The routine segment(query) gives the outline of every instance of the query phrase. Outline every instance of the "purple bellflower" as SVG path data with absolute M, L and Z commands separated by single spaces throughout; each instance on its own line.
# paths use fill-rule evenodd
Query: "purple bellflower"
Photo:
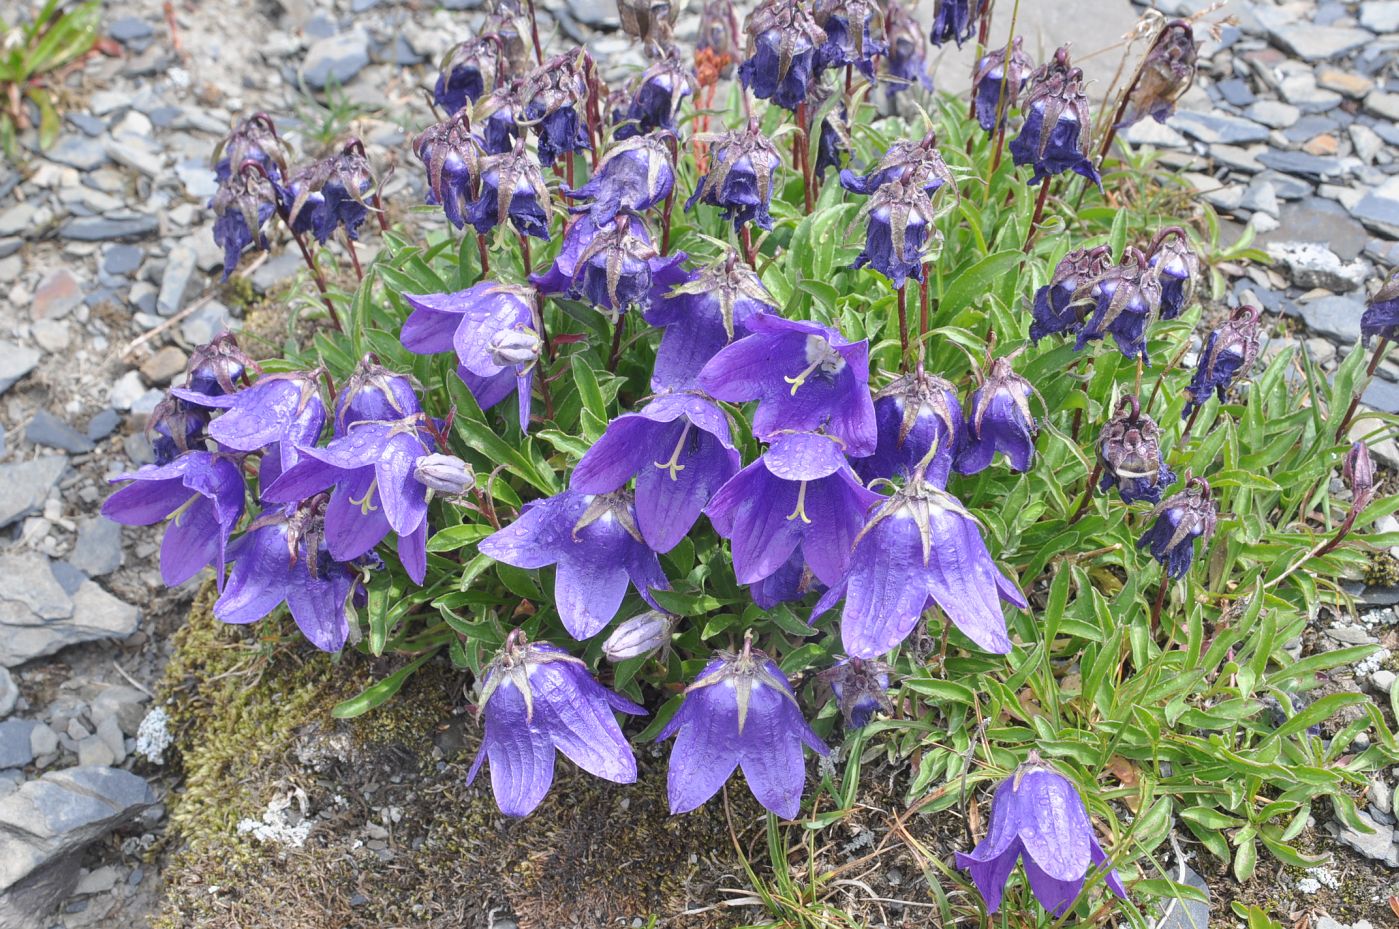
M 265 501 L 294 504 L 334 487 L 325 511 L 324 532 L 328 552 L 337 561 L 352 561 L 367 554 L 391 532 L 397 536 L 399 559 L 410 579 L 421 585 L 426 567 L 428 487 L 415 477 L 416 464 L 431 453 L 423 414 L 417 413 L 399 420 L 358 421 L 322 448 L 302 447 L 301 459 L 261 492 Z
M 1029 184 L 1038 184 L 1046 178 L 1071 170 L 1101 187 L 1101 177 L 1087 154 L 1087 133 L 1091 127 L 1087 98 L 1083 90 L 1081 69 L 1067 67 L 1068 52 L 1063 47 L 1055 52 L 1055 61 L 1037 71 L 1023 106 L 1025 120 L 1020 132 L 1009 145 L 1015 165 L 1033 165 L 1034 171 Z
M 889 688 L 890 668 L 884 661 L 845 657 L 838 660 L 834 666 L 818 673 L 817 678 L 830 689 L 847 727 L 861 728 L 869 723 L 877 711 L 889 712 L 893 707 L 887 693 Z
M 538 157 L 544 167 L 552 167 L 559 156 L 586 150 L 590 147 L 586 130 L 580 117 L 579 108 L 588 97 L 588 82 L 579 53 L 566 53 L 547 60 L 525 78 L 521 93 L 524 109 L 524 121 L 531 126 L 538 139 Z
M 411 380 L 379 365 L 372 355 L 366 355 L 360 361 L 335 398 L 334 436 L 343 436 L 352 425 L 362 422 L 391 421 L 407 418 L 422 411 Z
M 1361 334 L 1364 344 L 1368 346 L 1370 338 L 1375 336 L 1392 341 L 1399 341 L 1399 270 L 1395 270 L 1368 301 L 1360 321 Z
M 492 789 L 498 808 L 507 816 L 524 817 L 536 808 L 552 787 L 556 750 L 590 774 L 619 784 L 635 783 L 637 773 L 634 755 L 613 713 L 644 714 L 645 709 L 599 684 L 581 660 L 548 643 L 529 643 L 519 628 L 508 635 L 505 645 L 484 676 L 477 714 L 485 718 L 483 742 L 466 778 L 472 784 L 483 763 L 489 759 Z
M 497 88 L 474 108 L 480 128 L 481 149 L 488 154 L 498 154 L 513 150 L 522 133 L 519 123 L 522 119 L 523 107 L 519 94 L 520 84 L 517 80 Z
M 1161 285 L 1160 319 L 1167 320 L 1176 318 L 1188 304 L 1194 293 L 1195 282 L 1199 274 L 1199 258 L 1192 248 L 1184 230 L 1176 226 L 1161 229 L 1154 239 L 1148 254 L 1149 264 L 1156 273 Z
M 965 437 L 966 425 L 955 387 L 944 379 L 920 370 L 915 373 L 901 376 L 877 393 L 874 403 L 878 440 L 874 454 L 854 462 L 854 469 L 867 484 L 878 478 L 908 480 L 931 453 L 932 457 L 924 467 L 925 478 L 939 488 L 945 487 L 956 453 Z
M 676 120 L 682 101 L 694 92 L 696 81 L 693 69 L 677 56 L 668 54 L 652 63 L 641 75 L 635 89 L 627 100 L 625 109 L 618 113 L 619 122 L 613 137 L 620 141 L 661 130 L 674 134 L 679 132 Z
M 670 755 L 667 790 L 672 814 L 694 811 L 717 793 L 737 767 L 741 767 L 751 793 L 766 809 L 787 820 L 798 816 L 805 777 L 802 744 L 824 757 L 830 751 L 804 720 L 793 690 L 776 663 L 751 645 L 751 631 L 739 653 L 719 652 L 687 689 L 680 708 L 657 736 L 657 741 L 676 736 Z
M 869 0 L 817 0 L 814 7 L 814 21 L 825 31 L 825 41 L 817 48 L 817 70 L 851 65 L 872 81 L 875 76 L 875 58 L 886 53 L 887 49 L 884 43 L 871 37 L 871 22 L 875 21 L 877 7 Z
M 747 586 L 754 603 L 764 610 L 771 610 L 779 603 L 803 600 L 808 593 L 825 588 L 808 567 L 801 549 L 797 547 L 784 565 L 772 574 Z
M 985 13 L 990 0 L 935 0 L 930 39 L 933 45 L 940 47 L 949 41 L 954 41 L 959 49 L 971 37 L 977 28 L 978 22 Z
M 838 441 L 831 436 L 807 432 L 792 432 L 776 436 L 763 455 L 732 478 L 712 498 L 704 510 L 719 535 L 729 540 L 737 582 L 751 585 L 780 571 L 799 549 L 814 575 L 826 585 L 835 584 L 846 572 L 853 543 L 871 506 L 883 498 L 865 488 L 846 461 Z
M 287 145 L 279 136 L 272 118 L 264 113 L 257 113 L 238 122 L 225 138 L 221 140 L 214 152 L 213 158 L 216 180 L 221 183 L 238 173 L 246 163 L 253 162 L 259 165 L 264 175 L 273 183 L 279 185 L 285 182 L 288 172 L 286 159 Z
M 631 216 L 618 214 L 610 223 L 599 227 L 577 258 L 570 293 L 581 298 L 612 319 L 636 305 L 644 311 L 659 294 L 686 278 L 682 264 L 687 256 L 682 252 L 661 256 L 644 230 L 644 223 L 633 222 Z
M 538 163 L 520 140 L 513 151 L 481 157 L 479 164 L 479 195 L 467 210 L 467 219 L 479 234 L 484 235 L 508 220 L 518 234 L 532 236 L 547 241 L 550 235 L 549 226 L 552 216 L 552 201 Z
M 822 429 L 842 445 L 846 454 L 859 459 L 874 452 L 877 439 L 873 404 L 869 391 L 868 341 L 848 342 L 837 329 L 808 321 L 791 320 L 760 312 L 747 321 L 750 334 L 720 350 L 702 369 L 697 379 L 699 386 L 715 399 L 737 403 L 758 400 L 758 406 L 752 421 L 754 434 L 765 441 L 784 431 L 811 431 Z
M 891 100 L 900 92 L 908 87 L 920 86 L 930 92 L 934 86 L 926 65 L 926 40 L 921 25 L 899 0 L 887 0 L 884 13 L 888 48 L 885 59 L 886 71 L 886 95 Z
M 699 372 L 712 357 L 736 338 L 748 334 L 748 321 L 758 313 L 778 314 L 776 304 L 754 271 L 740 260 L 736 251 L 729 249 L 724 256 L 653 302 L 645 312 L 646 322 L 664 330 L 657 352 L 651 383 L 655 390 L 685 390 L 694 386 Z
M 212 232 L 214 240 L 224 250 L 223 281 L 227 279 L 236 268 L 243 252 L 251 245 L 265 252 L 269 246 L 265 228 L 278 206 L 278 193 L 274 184 L 257 164 L 251 161 L 244 164 L 221 182 L 209 205 L 215 216 Z
M 222 589 L 228 540 L 244 511 L 245 486 L 238 458 L 194 449 L 162 465 L 146 465 L 136 471 L 114 476 L 110 482 L 130 482 L 109 496 L 101 508 L 104 517 L 125 525 L 151 525 L 169 519 L 161 545 L 160 564 L 161 578 L 167 587 L 175 587 L 195 576 L 204 566 L 214 565 Z
M 1177 18 L 1165 24 L 1145 56 L 1135 83 L 1131 86 L 1124 102 L 1124 108 L 1116 124 L 1117 129 L 1127 128 L 1148 116 L 1163 124 L 1174 112 L 1176 102 L 1189 90 L 1196 73 L 1197 51 L 1191 23 Z
M 1186 488 L 1158 504 L 1149 515 L 1153 523 L 1138 541 L 1137 548 L 1149 550 L 1153 558 L 1161 564 L 1169 577 L 1178 580 L 1184 577 L 1191 567 L 1197 538 L 1207 545 L 1214 532 L 1217 521 L 1217 508 L 1213 501 L 1209 484 L 1204 479 L 1191 477 L 1187 474 Z
M 942 246 L 942 236 L 935 224 L 937 215 L 931 197 L 912 179 L 907 177 L 899 182 L 885 184 L 878 188 L 861 211 L 868 216 L 865 248 L 855 260 L 852 267 L 859 268 L 867 265 L 887 277 L 896 290 L 903 288 L 909 277 L 922 282 L 924 275 L 924 262 L 935 259 Z
M 1084 315 L 1093 302 L 1088 297 L 1090 288 L 1110 266 L 1111 248 L 1105 245 L 1089 249 L 1076 249 L 1066 254 L 1056 266 L 1049 283 L 1042 286 L 1035 293 L 1032 306 L 1032 320 L 1029 331 L 1030 338 L 1036 344 L 1048 335 L 1063 333 L 1076 333 L 1082 328 Z
M 332 237 L 337 228 L 342 228 L 349 240 L 357 240 L 359 228 L 367 217 L 371 208 L 365 197 L 375 188 L 375 180 L 361 142 L 352 139 L 338 154 L 313 162 L 297 171 L 288 183 L 288 195 L 291 201 L 287 214 L 289 227 L 297 234 L 311 233 L 323 245 Z
M 772 229 L 772 218 L 769 211 L 777 172 L 781 159 L 776 147 L 759 129 L 755 122 L 751 122 L 748 129 L 698 137 L 699 141 L 711 142 L 708 170 L 684 206 L 689 210 L 698 202 L 720 207 L 725 220 L 731 221 L 736 229 L 751 221 L 764 230 Z
M 1190 397 L 1182 411 L 1182 418 L 1186 418 L 1207 400 L 1213 391 L 1223 403 L 1228 386 L 1238 377 L 1247 375 L 1259 352 L 1259 309 L 1251 306 L 1241 306 L 1234 310 L 1228 320 L 1211 332 L 1204 349 L 1200 354 L 1193 377 L 1186 390 Z
M 1176 474 L 1166 465 L 1159 427 L 1151 417 L 1141 413 L 1139 399 L 1134 395 L 1126 395 L 1119 403 L 1118 411 L 1104 427 L 1098 443 L 1098 457 L 1103 470 L 1100 491 L 1116 486 L 1124 504 L 1144 500 L 1154 504 L 1160 501 L 1163 489 L 1176 482 Z
M 211 418 L 207 410 L 172 396 L 167 396 L 158 403 L 148 419 L 145 432 L 151 443 L 154 464 L 165 466 L 191 450 L 205 451 L 206 429 Z
M 674 189 L 675 175 L 669 147 L 658 133 L 653 135 L 634 136 L 617 144 L 603 156 L 589 181 L 577 189 L 563 191 L 568 198 L 589 201 L 585 206 L 573 207 L 575 211 L 587 211 L 595 224 L 600 226 L 611 222 L 619 211 L 639 213 L 651 208 L 665 200 Z
M 459 375 L 483 410 L 494 407 L 513 392 L 517 397 L 518 420 L 522 433 L 528 432 L 533 379 L 543 345 L 539 332 L 534 292 L 526 287 L 483 281 L 465 290 L 444 294 L 402 294 L 413 310 L 399 332 L 402 344 L 412 353 L 425 355 L 451 351 L 457 355 Z
M 815 21 L 805 5 L 798 0 L 763 0 L 749 15 L 745 23 L 745 31 L 748 37 L 747 58 L 738 68 L 740 81 L 759 99 L 769 100 L 788 110 L 794 110 L 805 101 L 812 84 L 818 79 L 821 63 L 818 59 L 819 49 L 828 41 L 827 34 Z
M 430 205 L 441 205 L 448 220 L 460 230 L 467 221 L 466 212 L 471 199 L 473 177 L 479 172 L 480 150 L 479 141 L 471 132 L 468 110 L 463 110 L 456 115 L 430 127 L 416 137 L 413 146 L 416 155 L 428 170 L 428 187 L 426 202 Z
M 1156 271 L 1150 267 L 1146 258 L 1139 249 L 1129 246 L 1120 264 L 1107 267 L 1092 284 L 1088 292 L 1096 307 L 1077 334 L 1075 350 L 1082 350 L 1089 342 L 1101 340 L 1108 334 L 1112 335 L 1119 351 L 1127 358 L 1139 357 L 1149 364 L 1147 349 L 1147 330 L 1158 314 L 1161 301 L 1161 283 Z
M 920 141 L 902 140 L 894 141 L 871 173 L 861 176 L 848 169 L 841 170 L 839 176 L 841 186 L 855 194 L 872 195 L 886 185 L 906 182 L 921 189 L 931 197 L 939 190 L 945 188 L 952 193 L 955 200 L 957 187 L 955 177 L 936 149 L 937 137 L 931 131 Z
M 556 564 L 555 602 L 565 629 L 577 640 L 585 640 L 597 634 L 615 617 L 630 583 L 653 609 L 662 609 L 652 596 L 652 589 L 670 589 L 656 555 L 640 535 L 632 493 L 628 489 L 600 495 L 583 494 L 570 489 L 551 497 L 527 503 L 516 520 L 480 542 L 477 550 L 496 560 L 523 569 L 535 569 Z
M 1010 356 L 995 359 L 985 380 L 972 395 L 967 420 L 967 436 L 956 457 L 954 467 L 960 473 L 969 475 L 978 473 L 988 467 L 998 451 L 1005 454 L 1013 471 L 1026 472 L 1034 462 L 1037 424 L 1029 409 L 1029 398 L 1033 391 L 1031 384 L 1013 370 Z
M 464 41 L 449 49 L 441 63 L 433 94 L 433 102 L 451 115 L 463 111 L 493 88 L 505 65 L 502 39 L 496 34 L 484 34 Z
M 968 872 L 992 915 L 1000 909 L 1005 884 L 1018 859 L 1023 865 L 1030 888 L 1042 906 L 1056 917 L 1062 916 L 1078 897 L 1091 870 L 1104 869 L 1106 886 L 1120 899 L 1126 899 L 1126 891 L 1098 842 L 1078 788 L 1031 752 L 1030 758 L 997 787 L 994 794 L 988 835 L 969 853 L 956 853 L 957 866 Z
M 213 609 L 216 619 L 229 624 L 249 624 L 262 620 L 284 602 L 302 635 L 317 648 L 327 652 L 339 652 L 346 644 L 354 608 L 364 597 L 361 566 L 332 560 L 322 538 L 321 512 L 325 502 L 322 494 L 288 514 L 276 510 L 267 512 L 228 548 L 227 556 L 232 565 L 224 588 Z
M 654 552 L 667 553 L 684 538 L 716 491 L 738 472 L 742 460 L 731 439 L 727 417 L 717 404 L 697 392 L 659 395 L 639 411 L 616 417 L 578 463 L 570 477 L 570 489 L 586 494 L 602 494 L 617 490 L 635 476 L 636 524 L 644 541 Z
M 207 395 L 231 393 L 237 389 L 236 383 L 248 369 L 260 370 L 256 362 L 242 350 L 233 334 L 225 330 L 217 335 L 209 342 L 195 347 L 192 351 L 186 367 L 186 388 Z
M 1007 61 L 1006 46 L 991 49 L 978 61 L 973 81 L 973 92 L 978 123 L 985 132 L 993 132 L 1005 123 L 1008 111 L 1015 106 L 1026 81 L 1034 69 L 1034 65 L 1023 49 L 1023 37 L 1015 35 L 1009 47 L 1010 55 Z
M 1000 601 L 1025 609 L 1028 605 L 1018 587 L 997 568 L 987 549 L 977 521 L 955 497 L 925 481 L 920 470 L 890 498 L 885 499 L 856 537 L 847 574 L 820 598 L 812 612 L 813 621 L 844 597 L 840 628 L 843 647 L 854 658 L 879 658 L 908 637 L 929 605 L 939 606 L 951 622 L 979 647 L 994 654 L 1007 654 L 1012 650 Z

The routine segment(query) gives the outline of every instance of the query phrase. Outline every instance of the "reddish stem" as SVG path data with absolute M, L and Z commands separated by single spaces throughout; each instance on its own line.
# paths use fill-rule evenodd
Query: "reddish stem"
M 1041 187 L 1036 203 L 1030 227 L 1022 251 L 1027 254 L 1029 253 L 1038 231 L 1039 224 L 1042 219 L 1052 178 L 1047 176 L 1042 182 Z
M 486 235 L 478 233 L 476 237 L 478 246 L 478 252 L 481 269 L 481 277 L 484 279 L 489 273 L 490 268 L 489 263 L 489 255 L 486 242 Z
M 1388 337 L 1381 336 L 1366 369 L 1367 378 L 1373 377 L 1383 357 L 1388 345 Z M 1336 434 L 1336 440 L 1339 441 L 1344 436 L 1357 409 L 1360 401 L 1360 394 L 1354 394 L 1338 428 Z

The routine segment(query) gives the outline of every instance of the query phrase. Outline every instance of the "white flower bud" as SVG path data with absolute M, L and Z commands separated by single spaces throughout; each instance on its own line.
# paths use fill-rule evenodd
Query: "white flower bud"
M 638 615 L 622 623 L 608 638 L 603 645 L 602 651 L 609 661 L 616 662 L 648 654 L 668 644 L 676 618 L 662 612 L 652 610 Z
M 476 482 L 475 474 L 469 464 L 454 455 L 431 454 L 418 459 L 414 469 L 414 478 L 420 483 L 434 491 L 455 495 L 466 493 L 474 487 Z

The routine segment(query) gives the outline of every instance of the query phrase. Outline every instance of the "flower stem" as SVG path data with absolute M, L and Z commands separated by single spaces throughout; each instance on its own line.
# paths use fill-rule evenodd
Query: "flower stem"
M 293 232 L 293 238 L 299 246 L 302 256 L 310 271 L 322 300 L 337 331 L 344 331 L 337 311 L 328 294 L 328 290 L 324 276 L 313 254 L 306 244 L 302 235 Z
M 382 204 L 382 200 L 377 190 L 373 198 L 373 203 L 374 209 L 381 232 L 387 232 L 389 228 L 387 216 Z
M 536 57 L 537 64 L 543 64 L 542 44 L 539 35 L 535 5 L 534 0 L 527 0 L 528 17 L 530 24 L 531 38 Z
M 803 188 L 805 212 L 810 215 L 814 207 L 814 194 L 812 170 L 809 155 L 810 148 L 808 123 L 810 115 L 807 104 L 803 101 L 799 103 L 796 112 L 796 119 L 798 126 L 798 133 L 794 140 L 794 157 L 798 157 L 803 180 Z
M 477 239 L 479 259 L 482 279 L 487 277 L 490 269 L 489 256 L 485 235 L 478 233 L 476 237 Z
M 922 278 L 920 282 L 920 297 L 919 334 L 920 350 L 930 327 L 930 306 L 928 281 L 930 266 L 930 262 L 924 262 Z
M 1188 443 L 1195 423 L 1203 404 L 1196 406 L 1192 411 L 1188 419 L 1180 440 L 1177 447 L 1183 449 Z
M 1039 224 L 1043 216 L 1052 177 L 1047 175 L 1042 182 L 1040 191 L 1036 203 L 1031 222 L 1022 251 L 1028 255 L 1037 235 Z
M 345 231 L 345 240 L 352 264 L 358 280 L 362 281 L 364 276 L 358 256 L 354 241 Z
M 909 347 L 906 302 L 906 281 L 897 289 L 897 305 L 900 345 L 901 349 L 900 370 L 907 371 Z
M 752 270 L 756 271 L 756 255 L 749 226 L 745 223 L 740 228 L 739 232 L 744 255 L 746 261 Z
M 1095 465 L 1094 469 L 1089 478 L 1087 486 L 1083 497 L 1068 523 L 1070 525 L 1074 524 L 1084 516 L 1095 492 L 1102 470 L 1102 463 L 1100 459 Z
M 609 359 L 608 369 L 609 373 L 615 373 L 619 363 L 626 318 L 625 312 L 620 312 L 615 324 Z
M 1361 394 L 1353 393 L 1349 406 L 1336 432 L 1335 438 L 1338 442 L 1345 434 L 1358 407 Z M 1366 368 L 1366 378 L 1372 378 L 1387 348 L 1389 339 L 1382 335 Z
M 1150 626 L 1153 636 L 1160 628 L 1160 619 L 1169 582 L 1169 577 L 1163 572 L 1162 577 L 1159 583 L 1157 594 L 1152 607 Z
M 528 237 L 521 232 L 518 236 L 521 248 L 521 254 L 524 278 L 528 279 L 532 271 L 532 260 L 531 249 Z

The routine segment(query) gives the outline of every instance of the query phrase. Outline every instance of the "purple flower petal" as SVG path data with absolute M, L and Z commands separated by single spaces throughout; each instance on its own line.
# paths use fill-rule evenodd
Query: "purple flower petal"
M 337 561 L 351 561 L 366 554 L 386 536 L 390 530 L 375 484 L 373 469 L 365 468 L 346 475 L 335 487 L 325 513 L 325 541 L 331 556 Z
M 560 662 L 538 664 L 531 672 L 529 679 L 533 691 L 534 709 L 537 725 L 549 733 L 556 748 L 581 768 L 591 774 L 617 783 L 628 784 L 635 782 L 637 773 L 634 755 L 614 716 L 605 695 L 605 689 L 581 668 Z
M 1060 881 L 1081 881 L 1091 863 L 1090 842 L 1093 832 L 1077 788 L 1061 775 L 1049 769 L 1032 767 L 1019 775 L 1018 793 L 1020 816 L 1019 836 L 1025 848 L 1027 871 L 1030 858 L 1050 877 Z
M 293 618 L 302 634 L 318 649 L 328 652 L 338 652 L 343 647 L 348 636 L 348 621 L 345 615 L 345 607 L 350 594 L 352 582 L 347 569 L 339 565 L 323 564 L 320 568 L 320 576 L 313 578 L 304 560 L 292 574 L 286 589 L 288 605 Z
M 740 755 L 738 743 L 737 708 L 730 685 L 718 684 L 691 692 L 666 730 L 657 738 L 665 738 L 670 732 L 678 732 L 669 759 L 667 790 L 671 814 L 679 814 L 696 809 L 717 793 L 738 766 Z
M 852 657 L 868 659 L 882 657 L 905 639 L 916 625 L 928 602 L 926 586 L 922 579 L 924 568 L 921 536 L 912 517 L 896 513 L 882 520 L 856 545 L 850 568 L 851 575 L 860 578 L 860 583 L 848 585 L 840 626 L 843 648 Z
M 499 808 L 504 815 L 522 817 L 533 811 L 545 797 L 553 781 L 555 748 L 547 733 L 540 728 L 537 720 L 527 721 L 525 701 L 514 683 L 504 682 L 490 696 L 485 726 L 484 747 L 489 762 L 493 793 Z
M 224 588 L 214 607 L 214 616 L 222 622 L 240 624 L 255 622 L 267 616 L 283 602 L 292 566 L 284 526 L 271 525 L 244 535 L 230 545 L 227 554 L 233 565 Z

